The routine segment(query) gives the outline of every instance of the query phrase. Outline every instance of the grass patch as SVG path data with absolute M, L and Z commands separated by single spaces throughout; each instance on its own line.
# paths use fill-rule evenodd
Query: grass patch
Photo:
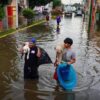
M 40 19 L 42 20 L 37 20 L 32 22 L 32 24 L 36 24 L 34 23 L 45 21 L 44 19 Z
M 56 19 L 57 16 L 56 15 L 52 15 L 51 19 L 52 17 L 52 19 Z
M 34 21 L 30 23 L 29 23 L 26 25 L 22 25 L 17 29 L 22 29 L 28 27 L 29 26 L 30 28 L 33 24 L 34 27 L 34 24 L 41 23 L 44 21 L 45 23 L 45 20 L 43 19 L 41 20 Z
M 12 33 L 17 29 L 10 29 L 0 32 L 0 38 L 7 36 L 7 35 Z

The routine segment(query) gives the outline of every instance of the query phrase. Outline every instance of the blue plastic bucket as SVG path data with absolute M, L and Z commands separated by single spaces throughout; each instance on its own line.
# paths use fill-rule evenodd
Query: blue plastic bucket
M 68 77 L 70 69 L 70 67 L 64 66 L 66 67 L 61 67 L 60 70 L 61 75 L 63 80 L 66 81 L 68 81 Z

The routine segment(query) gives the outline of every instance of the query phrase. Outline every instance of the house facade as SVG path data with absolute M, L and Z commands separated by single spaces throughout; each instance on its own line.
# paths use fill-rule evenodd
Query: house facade
M 12 1 L 9 5 L 5 6 L 5 18 L 3 20 L 4 28 L 9 29 L 10 28 L 14 28 L 15 29 L 19 27 L 19 22 L 18 19 L 19 21 L 18 17 L 19 13 L 18 14 L 19 10 L 18 11 L 19 7 L 19 4 L 21 8 L 27 8 L 28 6 L 27 0 L 12 0 Z

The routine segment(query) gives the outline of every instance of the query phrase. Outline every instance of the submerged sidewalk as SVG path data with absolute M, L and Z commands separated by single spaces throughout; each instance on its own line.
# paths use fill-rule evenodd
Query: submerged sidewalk
M 35 21 L 30 25 L 26 26 L 22 28 L 14 29 L 9 29 L 5 31 L 1 32 L 0 33 L 0 39 L 10 35 L 13 34 L 14 34 L 19 31 L 24 30 L 33 26 L 35 26 L 41 24 L 45 22 L 45 20 L 38 20 L 40 21 Z

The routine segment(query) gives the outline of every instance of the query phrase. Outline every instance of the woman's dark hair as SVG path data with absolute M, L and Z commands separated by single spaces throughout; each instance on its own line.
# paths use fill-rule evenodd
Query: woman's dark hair
M 73 44 L 73 40 L 70 38 L 66 38 L 64 41 L 65 45 L 67 43 L 71 45 Z

